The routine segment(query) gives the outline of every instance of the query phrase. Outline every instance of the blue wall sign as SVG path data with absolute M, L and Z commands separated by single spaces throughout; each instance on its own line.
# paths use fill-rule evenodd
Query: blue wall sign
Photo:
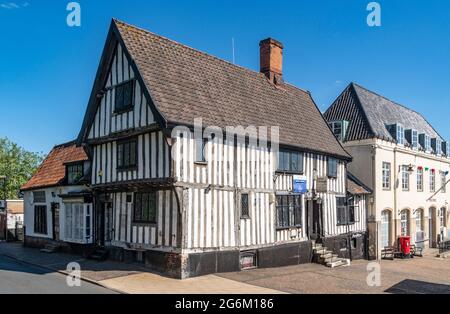
M 307 194 L 307 177 L 305 176 L 294 176 L 293 179 L 293 193 Z

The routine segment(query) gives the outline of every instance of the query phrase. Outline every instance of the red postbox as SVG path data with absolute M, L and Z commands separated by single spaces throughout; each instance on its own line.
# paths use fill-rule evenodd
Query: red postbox
M 399 239 L 399 250 L 402 252 L 403 256 L 409 256 L 411 253 L 410 237 L 408 236 L 400 236 Z

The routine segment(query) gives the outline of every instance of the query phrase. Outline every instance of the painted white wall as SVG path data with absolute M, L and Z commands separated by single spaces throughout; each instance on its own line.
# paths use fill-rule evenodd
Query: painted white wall
M 54 187 L 41 189 L 37 189 L 34 191 L 45 191 L 46 197 L 46 203 L 34 203 L 33 196 L 33 191 L 24 191 L 24 225 L 26 228 L 26 235 L 33 237 L 51 239 L 52 237 L 52 222 L 51 203 L 58 203 L 60 206 L 60 230 L 61 236 L 63 238 L 65 221 L 64 208 L 63 200 L 58 196 L 72 192 L 78 192 L 86 189 L 82 186 L 68 186 L 66 187 Z M 34 207 L 37 205 L 43 205 L 47 206 L 47 233 L 43 234 L 35 233 L 34 228 Z
M 415 242 L 416 224 L 415 220 L 418 208 L 423 210 L 423 229 L 426 238 L 433 236 L 428 228 L 428 221 L 431 217 L 436 223 L 436 228 L 438 234 L 441 227 L 439 223 L 438 214 L 439 208 L 447 208 L 447 222 L 448 217 L 450 198 L 450 186 L 447 185 L 445 193 L 441 193 L 430 192 L 429 185 L 429 176 L 431 169 L 435 169 L 436 181 L 436 192 L 441 189 L 441 181 L 440 172 L 450 171 L 450 158 L 414 150 L 386 141 L 378 139 L 355 141 L 344 143 L 345 149 L 353 156 L 354 160 L 349 166 L 349 170 L 366 184 L 374 190 L 372 202 L 369 214 L 369 220 L 380 223 L 381 219 L 381 213 L 385 210 L 391 211 L 391 244 L 395 244 L 397 238 L 400 234 L 400 225 L 401 213 L 404 209 L 409 211 L 409 232 L 413 244 Z M 388 191 L 382 188 L 382 162 L 391 162 L 391 187 Z M 414 171 L 409 178 L 409 191 L 402 191 L 402 178 L 400 169 L 402 165 L 414 165 Z M 417 170 L 419 166 L 424 168 L 423 191 L 417 191 Z M 429 208 L 436 208 L 434 217 L 429 216 Z M 449 181 L 450 175 L 446 175 Z M 429 171 L 424 170 L 429 167 Z

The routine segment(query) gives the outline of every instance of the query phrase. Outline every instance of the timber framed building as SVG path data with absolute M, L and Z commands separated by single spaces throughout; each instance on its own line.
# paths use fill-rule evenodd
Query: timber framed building
M 141 262 L 154 269 L 178 278 L 184 278 L 217 272 L 235 271 L 252 267 L 270 267 L 312 262 L 312 241 L 320 239 L 342 243 L 334 246 L 338 253 L 351 244 L 345 240 L 354 234 L 365 237 L 366 197 L 367 191 L 351 178 L 347 180 L 347 164 L 352 159 L 334 136 L 309 93 L 284 82 L 282 68 L 283 44 L 271 38 L 260 42 L 261 72 L 251 71 L 120 21 L 113 20 L 110 28 L 77 144 L 85 150 L 91 162 L 90 178 L 94 209 L 94 244 L 109 249 L 111 257 L 119 260 Z M 352 192 L 356 195 L 352 213 L 348 213 L 347 198 Z M 261 125 L 278 134 L 278 138 L 262 135 Z M 246 132 L 230 136 L 225 130 L 242 127 Z M 199 137 L 197 126 L 200 120 L 202 124 Z M 257 133 L 249 132 L 253 126 L 259 129 Z M 358 240 L 356 246 L 366 242 Z

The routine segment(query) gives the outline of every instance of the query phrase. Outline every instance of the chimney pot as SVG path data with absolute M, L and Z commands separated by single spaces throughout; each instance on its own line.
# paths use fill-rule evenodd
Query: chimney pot
M 282 72 L 283 54 L 283 44 L 277 40 L 270 38 L 260 41 L 260 72 L 266 75 L 270 82 L 275 84 L 279 84 L 283 82 Z

